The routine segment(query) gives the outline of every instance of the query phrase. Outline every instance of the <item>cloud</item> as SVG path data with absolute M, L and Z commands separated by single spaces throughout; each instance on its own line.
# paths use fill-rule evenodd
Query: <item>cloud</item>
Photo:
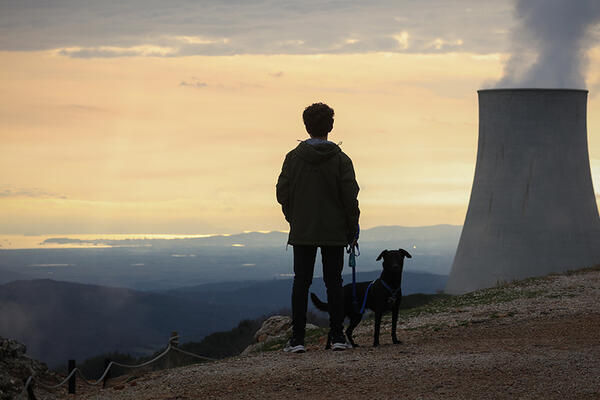
M 19 189 L 9 188 L 0 188 L 0 198 L 21 198 L 25 197 L 30 198 L 48 198 L 67 199 L 66 196 L 46 191 L 42 189 L 38 188 Z
M 409 36 L 408 32 L 404 31 L 399 34 L 391 36 L 398 42 L 398 44 L 402 50 L 404 50 L 408 49 L 409 45 Z
M 460 49 L 477 54 L 503 51 L 512 16 L 510 0 L 483 2 L 476 0 L 402 2 L 387 0 L 360 1 L 306 0 L 299 2 L 284 2 L 272 0 L 245 2 L 230 0 L 174 0 L 167 2 L 156 0 L 106 0 L 99 2 L 88 0 L 65 0 L 58 2 L 0 2 L 0 50 L 57 50 L 60 55 L 79 58 L 148 56 L 163 57 L 198 55 L 269 54 L 312 54 L 374 52 L 401 52 L 424 53 L 456 51 L 456 40 L 461 39 Z
M 600 2 L 596 0 L 517 0 L 515 8 L 515 16 L 517 23 L 511 34 L 511 56 L 504 66 L 504 74 L 495 87 L 585 88 L 585 70 L 587 66 L 587 49 L 597 41 L 600 36 L 594 28 L 600 21 Z
M 175 48 L 150 45 L 141 45 L 137 46 L 125 47 L 109 46 L 87 47 L 82 47 L 60 48 L 55 50 L 58 54 L 75 58 L 102 58 L 125 57 L 139 56 L 150 57 L 162 57 L 175 55 L 177 51 Z
M 432 48 L 439 51 L 440 50 L 456 49 L 461 47 L 464 43 L 462 39 L 448 40 L 441 38 L 436 38 L 430 43 L 429 48 Z
M 206 87 L 209 85 L 205 82 L 199 81 L 197 78 L 193 77 L 188 81 L 181 81 L 179 85 L 180 86 L 195 88 L 197 89 Z
M 174 36 L 174 39 L 187 44 L 199 44 L 203 45 L 216 44 L 220 43 L 225 44 L 229 43 L 229 38 L 213 39 L 197 36 Z

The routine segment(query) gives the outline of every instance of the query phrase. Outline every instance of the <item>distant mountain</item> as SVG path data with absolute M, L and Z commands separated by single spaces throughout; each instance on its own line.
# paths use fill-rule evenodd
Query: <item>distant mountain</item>
M 121 246 L 151 246 L 157 248 L 194 248 L 206 246 L 224 246 L 229 247 L 240 244 L 244 245 L 262 247 L 269 247 L 285 245 L 287 238 L 287 233 L 276 231 L 269 232 L 251 232 L 229 235 L 217 235 L 206 237 L 165 239 L 159 238 L 106 239 L 79 239 L 76 234 L 71 237 L 57 237 L 45 239 L 43 243 L 56 244 L 75 244 Z
M 29 275 L 24 273 L 14 271 L 7 269 L 1 269 L 0 272 L 0 284 L 3 284 L 18 280 L 29 280 L 33 277 Z
M 394 226 L 383 226 L 371 228 L 362 232 L 360 242 L 372 246 L 377 246 L 386 243 L 396 243 L 398 246 L 406 248 L 416 246 L 417 249 L 434 249 L 455 251 L 462 230 L 462 226 L 450 225 L 435 225 L 431 226 L 412 227 Z
M 277 231 L 269 232 L 251 232 L 229 235 L 219 235 L 198 238 L 160 239 L 155 238 L 151 239 L 140 238 L 132 239 L 79 239 L 75 237 L 59 237 L 45 239 L 44 243 L 65 244 L 88 244 L 118 246 L 151 246 L 155 248 L 194 248 L 206 246 L 227 246 L 238 245 L 253 247 L 280 247 L 286 245 L 288 233 Z M 428 245 L 428 247 L 456 247 L 462 227 L 451 225 L 434 225 L 419 227 L 383 226 L 362 230 L 360 239 L 361 243 L 368 244 L 370 247 L 379 243 L 394 243 L 399 246 Z

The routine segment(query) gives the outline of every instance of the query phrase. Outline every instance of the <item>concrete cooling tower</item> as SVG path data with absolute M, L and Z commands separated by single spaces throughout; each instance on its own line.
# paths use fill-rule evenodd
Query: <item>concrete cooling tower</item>
M 466 218 L 446 289 L 447 293 L 458 294 L 514 280 L 600 264 L 600 221 L 591 178 L 587 141 L 586 120 L 587 91 L 566 89 L 492 89 L 479 91 L 479 136 L 476 169 Z

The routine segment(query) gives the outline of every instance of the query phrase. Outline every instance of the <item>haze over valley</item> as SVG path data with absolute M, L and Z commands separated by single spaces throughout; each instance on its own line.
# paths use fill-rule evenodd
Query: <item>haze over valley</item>
M 17 279 L 45 279 L 128 288 L 140 290 L 161 290 L 219 282 L 272 280 L 290 278 L 292 271 L 292 246 L 286 248 L 287 234 L 282 232 L 259 233 L 251 232 L 236 235 L 181 239 L 94 239 L 82 243 L 77 235 L 60 235 L 46 239 L 47 243 L 69 244 L 72 248 L 28 249 L 0 250 L 0 284 Z M 438 225 L 427 227 L 405 227 L 391 226 L 366 229 L 362 232 L 360 242 L 362 254 L 358 259 L 358 271 L 378 270 L 381 264 L 374 260 L 383 249 L 405 248 L 415 256 L 405 265 L 405 270 L 443 275 L 448 275 L 460 233 L 461 226 Z M 321 276 L 320 264 L 316 265 L 315 276 Z M 100 248 L 89 247 L 97 244 Z M 82 244 L 87 247 L 76 248 Z

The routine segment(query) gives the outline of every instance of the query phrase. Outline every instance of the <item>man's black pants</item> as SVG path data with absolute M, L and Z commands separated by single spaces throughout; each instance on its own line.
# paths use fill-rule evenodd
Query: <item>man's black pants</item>
M 324 246 L 294 245 L 294 279 L 292 293 L 292 319 L 293 333 L 295 337 L 304 339 L 309 288 L 312 282 L 317 250 L 317 246 L 321 248 L 321 252 L 323 268 L 323 277 L 327 290 L 330 321 L 330 333 L 335 335 L 343 333 L 344 305 L 341 274 L 344 262 L 344 246 Z

